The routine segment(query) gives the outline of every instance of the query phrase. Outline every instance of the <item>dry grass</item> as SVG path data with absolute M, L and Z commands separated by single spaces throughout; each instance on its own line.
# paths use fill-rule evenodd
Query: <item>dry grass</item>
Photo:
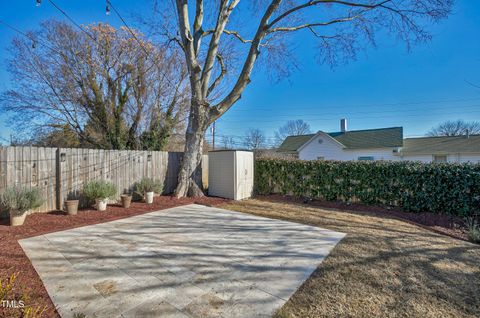
M 480 317 L 480 246 L 438 234 L 399 220 L 387 218 L 370 213 L 335 211 L 298 204 L 250 200 L 242 202 L 234 202 L 221 206 L 224 208 L 274 218 L 308 224 L 347 233 L 346 237 L 339 243 L 327 258 L 279 311 L 277 317 L 450 317 Z

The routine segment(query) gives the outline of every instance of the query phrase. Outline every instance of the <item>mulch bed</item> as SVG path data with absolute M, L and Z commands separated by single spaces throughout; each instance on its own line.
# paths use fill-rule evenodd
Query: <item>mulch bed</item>
M 257 196 L 256 199 L 287 203 L 293 202 L 330 209 L 338 211 L 348 211 L 363 212 L 383 217 L 400 219 L 407 222 L 417 225 L 435 232 L 441 234 L 465 241 L 469 241 L 466 232 L 465 222 L 460 218 L 444 214 L 436 214 L 427 212 L 419 213 L 406 212 L 399 208 L 393 207 L 375 206 L 358 203 L 347 203 L 339 201 L 308 200 L 291 196 L 275 195 L 268 195 L 266 196 Z
M 178 199 L 166 196 L 156 197 L 153 204 L 149 205 L 142 203 L 133 202 L 129 209 L 125 209 L 119 205 L 109 206 L 105 213 L 90 209 L 80 210 L 76 216 L 68 216 L 63 212 L 39 213 L 27 216 L 24 226 L 14 227 L 9 226 L 9 220 L 0 219 L 0 248 L 1 252 L 0 263 L 0 282 L 5 285 L 5 280 L 13 274 L 17 274 L 13 290 L 8 297 L 11 301 L 13 297 L 17 301 L 24 298 L 26 305 L 34 309 L 45 309 L 41 317 L 59 317 L 40 278 L 19 244 L 17 240 L 29 237 L 94 224 L 106 222 L 150 212 L 193 203 L 211 206 L 222 204 L 230 201 L 225 199 L 209 197 L 197 198 L 184 198 Z M 4 308 L 0 303 L 0 317 L 23 317 L 22 309 Z

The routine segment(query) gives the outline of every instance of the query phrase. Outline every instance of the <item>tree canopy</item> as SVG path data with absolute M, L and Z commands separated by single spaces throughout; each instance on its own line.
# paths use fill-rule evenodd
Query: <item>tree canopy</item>
M 189 97 L 186 68 L 176 52 L 155 44 L 145 39 L 142 34 L 127 28 L 116 29 L 106 24 L 93 24 L 85 27 L 85 33 L 63 22 L 50 20 L 43 23 L 39 31 L 30 31 L 27 38 L 15 38 L 10 48 L 9 72 L 12 76 L 13 87 L 1 96 L 1 107 L 12 115 L 10 124 L 34 132 L 33 137 L 39 143 L 62 144 L 71 140 L 69 146 L 87 146 L 108 149 L 144 149 L 159 150 L 164 148 L 172 135 L 183 133 L 183 120 L 186 116 Z

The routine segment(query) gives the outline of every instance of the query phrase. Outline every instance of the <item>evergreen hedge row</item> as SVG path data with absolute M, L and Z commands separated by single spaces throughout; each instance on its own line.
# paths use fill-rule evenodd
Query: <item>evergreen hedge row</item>
M 371 162 L 355 161 L 308 161 L 277 159 L 257 159 L 255 163 L 255 184 L 256 192 L 260 194 L 268 194 L 279 193 L 315 199 L 332 200 L 338 200 L 346 202 L 359 202 L 367 204 L 396 206 L 412 212 L 423 212 L 444 213 L 462 217 L 478 214 L 480 207 L 480 164 L 445 164 L 431 163 L 375 161 Z

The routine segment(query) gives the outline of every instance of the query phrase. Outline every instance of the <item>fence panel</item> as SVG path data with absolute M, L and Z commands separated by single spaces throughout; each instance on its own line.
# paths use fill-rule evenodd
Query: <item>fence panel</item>
M 39 189 L 46 202 L 36 211 L 50 211 L 56 209 L 56 196 L 55 191 L 57 183 L 55 167 L 56 153 L 56 148 L 17 147 L 2 147 L 0 150 L 0 190 L 9 187 L 16 186 L 30 188 L 35 187 Z
M 93 149 L 61 148 L 26 147 L 0 147 L 0 191 L 11 186 L 38 187 L 46 201 L 36 212 L 42 212 L 63 209 L 64 200 L 72 198 L 81 198 L 81 190 L 87 181 L 98 179 L 106 180 L 116 184 L 118 191 L 118 196 L 123 193 L 132 191 L 134 184 L 144 177 L 148 177 L 164 181 L 164 194 L 169 194 L 173 192 L 176 186 L 183 153 L 177 152 L 149 151 L 128 151 Z M 204 155 L 202 161 L 202 177 L 204 188 L 208 188 L 208 156 Z

